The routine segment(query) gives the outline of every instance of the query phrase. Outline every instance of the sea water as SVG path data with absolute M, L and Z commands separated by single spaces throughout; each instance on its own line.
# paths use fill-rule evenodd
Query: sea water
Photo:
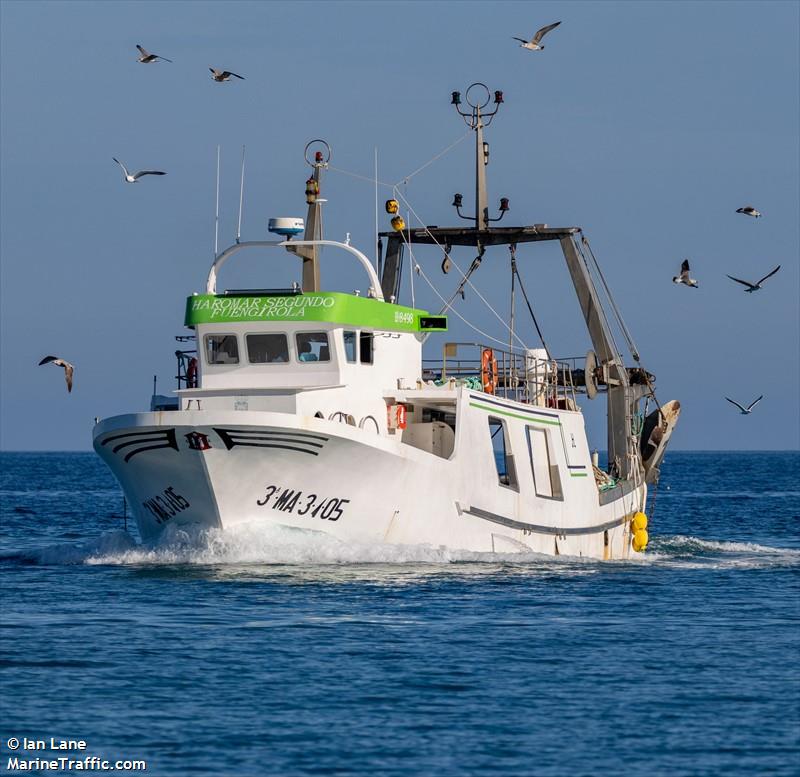
M 0 648 L 0 773 L 6 773 L 10 759 L 55 758 L 60 742 L 84 742 L 69 758 L 145 760 L 148 773 L 159 775 L 556 775 L 798 775 L 800 765 L 800 453 L 668 453 L 657 495 L 651 499 L 651 542 L 644 557 L 628 562 L 460 552 L 427 546 L 344 545 L 323 535 L 255 524 L 199 537 L 176 531 L 149 548 L 123 529 L 122 496 L 110 473 L 93 454 L 2 454 L 0 458 L 2 629 Z

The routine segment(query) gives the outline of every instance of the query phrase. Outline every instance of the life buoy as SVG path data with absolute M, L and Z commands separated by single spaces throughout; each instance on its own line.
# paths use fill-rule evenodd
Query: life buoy
M 198 363 L 197 358 L 193 357 L 189 359 L 186 371 L 186 382 L 187 388 L 197 388 L 197 375 Z
M 481 380 L 485 393 L 494 394 L 496 387 L 498 374 L 497 367 L 497 361 L 491 348 L 483 348 L 481 356 Z

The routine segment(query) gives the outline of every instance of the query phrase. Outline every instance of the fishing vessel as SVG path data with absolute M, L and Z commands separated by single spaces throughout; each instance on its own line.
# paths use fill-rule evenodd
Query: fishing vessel
M 274 240 L 238 241 L 216 254 L 202 292 L 186 299 L 184 349 L 178 351 L 178 387 L 173 398 L 153 394 L 150 410 L 99 420 L 93 431 L 94 448 L 119 480 L 143 541 L 155 540 L 168 527 L 222 529 L 246 521 L 328 533 L 343 542 L 420 543 L 472 551 L 544 553 L 618 560 L 643 551 L 648 542 L 646 509 L 648 486 L 657 483 L 661 463 L 680 410 L 679 402 L 658 403 L 652 374 L 646 371 L 580 226 L 496 225 L 510 208 L 503 197 L 497 218 L 489 218 L 486 173 L 490 154 L 483 134 L 503 104 L 503 94 L 473 83 L 464 96 L 453 91 L 450 102 L 474 134 L 475 212 L 462 215 L 463 196 L 456 193 L 453 204 L 464 225 L 452 227 L 407 225 L 400 214 L 399 193 L 385 203 L 392 228 L 379 234 L 374 262 L 350 243 L 325 239 L 322 233 L 320 185 L 331 158 L 328 144 L 314 142 L 305 148 L 311 174 L 306 183 L 307 217 L 270 219 Z M 517 246 L 556 240 L 561 248 L 592 348 L 584 359 L 560 358 L 543 341 L 538 348 L 521 347 L 515 337 L 514 299 L 517 288 L 529 302 L 517 266 Z M 487 249 L 509 252 L 512 289 L 508 346 L 499 341 L 456 342 L 448 339 L 448 313 L 453 313 Z M 423 246 L 441 253 L 443 271 L 452 270 L 455 249 L 469 249 L 477 254 L 441 310 L 434 312 L 400 304 L 402 272 L 422 272 L 414 253 Z M 219 289 L 222 267 L 243 251 L 288 252 L 297 263 L 299 279 L 288 288 Z M 348 257 L 363 272 L 363 294 L 326 291 L 319 286 L 322 249 Z M 607 409 L 607 464 L 601 469 L 588 443 L 582 405 L 604 398 Z M 628 365 L 614 339 L 616 330 L 631 348 Z M 435 356 L 423 359 L 423 347 Z

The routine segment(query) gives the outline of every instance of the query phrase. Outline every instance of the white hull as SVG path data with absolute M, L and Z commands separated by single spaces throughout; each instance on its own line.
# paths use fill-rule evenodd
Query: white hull
M 458 393 L 459 418 L 453 455 L 447 459 L 401 442 L 399 438 L 322 419 L 276 412 L 205 410 L 141 413 L 107 418 L 94 428 L 94 446 L 121 483 L 144 540 L 154 540 L 166 526 L 226 527 L 251 520 L 325 532 L 341 540 L 431 545 L 471 551 L 516 552 L 522 551 L 600 558 L 627 558 L 632 555 L 630 517 L 645 506 L 646 485 L 600 499 L 593 477 L 580 412 L 548 411 L 551 424 L 564 447 L 553 451 L 554 465 L 562 474 L 561 498 L 537 496 L 532 471 L 529 477 L 522 459 L 524 420 L 511 423 L 511 444 L 517 452 L 518 485 L 515 490 L 499 484 L 486 439 L 487 411 L 477 407 L 479 396 L 466 390 Z M 494 400 L 496 411 L 537 412 L 524 405 Z

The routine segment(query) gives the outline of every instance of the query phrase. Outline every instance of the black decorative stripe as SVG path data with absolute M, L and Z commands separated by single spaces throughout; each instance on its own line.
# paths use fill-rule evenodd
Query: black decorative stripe
M 288 443 L 293 443 L 299 445 L 320 448 L 324 447 L 322 443 L 313 442 L 301 439 L 280 436 L 282 437 L 273 436 L 268 433 L 260 435 L 255 435 L 243 437 L 234 441 L 234 444 L 240 445 L 252 441 L 262 441 Z
M 108 443 L 118 439 L 133 437 L 144 440 L 145 441 L 155 435 L 158 437 L 164 435 L 166 430 L 155 429 L 150 431 L 138 432 L 131 432 L 109 436 L 100 444 L 104 446 Z M 174 429 L 170 430 L 174 433 Z
M 509 405 L 492 399 L 488 399 L 483 395 L 478 396 L 470 394 L 470 398 L 474 400 L 495 405 L 516 412 L 527 413 L 532 415 L 543 416 L 561 420 L 558 414 L 532 410 L 527 408 Z
M 308 434 L 301 432 L 274 432 L 270 430 L 255 429 L 247 430 L 224 429 L 215 427 L 214 430 L 221 439 L 227 450 L 231 450 L 234 446 L 252 447 L 281 448 L 310 454 L 318 456 L 318 451 L 309 450 L 309 448 L 321 449 L 328 438 L 320 435 Z
M 134 438 L 113 447 L 111 452 L 116 453 L 125 448 L 132 446 L 138 446 L 126 454 L 123 460 L 127 463 L 136 455 L 142 452 L 165 448 L 169 448 L 179 452 L 175 428 L 159 429 L 138 432 L 129 432 L 110 436 L 101 441 L 102 446 L 119 439 Z
M 244 430 L 234 429 L 222 429 L 214 428 L 219 433 L 220 431 L 235 436 L 261 435 L 266 434 L 277 436 L 282 436 L 301 437 L 319 440 L 327 442 L 329 437 L 318 434 L 299 431 L 286 431 L 267 429 L 248 429 Z
M 510 528 L 541 534 L 561 536 L 575 536 L 599 533 L 626 523 L 630 518 L 626 516 L 605 523 L 589 527 L 575 527 L 565 528 L 537 525 L 519 521 L 474 507 L 469 507 L 461 512 Z
M 112 448 L 112 452 L 116 453 L 125 448 L 132 446 L 138 446 L 147 443 L 159 443 L 163 445 L 168 445 L 168 441 L 164 440 L 159 437 L 152 437 L 150 438 L 129 440 L 129 441 L 120 443 Z
M 569 469 L 586 469 L 586 465 L 567 465 L 568 470 Z
M 228 448 L 229 451 L 232 447 L 247 447 L 270 448 L 277 448 L 291 450 L 316 456 L 319 455 L 318 451 L 314 451 L 283 444 L 254 442 L 246 442 L 234 441 Z
M 128 452 L 124 458 L 126 464 L 134 456 L 142 452 L 165 448 L 171 448 L 175 450 L 178 450 L 177 446 L 167 442 L 159 443 L 159 444 L 141 447 Z

